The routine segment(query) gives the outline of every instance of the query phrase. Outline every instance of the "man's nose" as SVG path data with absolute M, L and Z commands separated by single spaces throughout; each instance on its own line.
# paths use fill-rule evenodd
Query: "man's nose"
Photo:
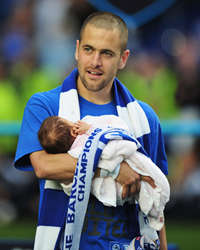
M 101 66 L 102 64 L 101 56 L 99 52 L 95 52 L 93 53 L 92 62 L 92 66 L 97 67 L 97 66 Z

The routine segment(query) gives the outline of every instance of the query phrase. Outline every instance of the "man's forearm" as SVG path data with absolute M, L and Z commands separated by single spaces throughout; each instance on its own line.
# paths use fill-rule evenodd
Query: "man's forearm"
M 30 160 L 33 167 L 35 171 L 36 176 L 39 178 L 49 179 L 61 181 L 67 181 L 71 182 L 73 179 L 75 169 L 77 161 L 77 159 L 73 157 L 66 153 L 62 154 L 49 154 L 44 151 L 37 151 L 30 154 Z
M 167 246 L 167 240 L 166 233 L 165 224 L 163 227 L 159 232 L 160 246 L 160 250 L 167 250 L 168 249 Z

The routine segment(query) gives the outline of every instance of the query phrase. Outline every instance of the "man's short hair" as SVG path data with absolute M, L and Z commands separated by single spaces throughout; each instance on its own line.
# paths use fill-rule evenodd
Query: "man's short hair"
M 127 45 L 128 37 L 128 29 L 126 24 L 122 18 L 112 13 L 108 12 L 94 12 L 86 18 L 82 25 L 80 32 L 80 41 L 81 41 L 85 27 L 89 24 L 93 25 L 98 28 L 111 29 L 109 30 L 118 29 L 120 33 L 121 43 L 121 52 L 122 52 L 126 49 Z

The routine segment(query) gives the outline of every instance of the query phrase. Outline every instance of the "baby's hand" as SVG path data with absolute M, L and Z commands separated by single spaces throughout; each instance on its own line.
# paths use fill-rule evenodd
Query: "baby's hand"
M 80 121 L 75 122 L 73 130 L 79 135 L 86 133 L 87 131 L 91 126 L 91 125 L 83 121 L 79 120 Z

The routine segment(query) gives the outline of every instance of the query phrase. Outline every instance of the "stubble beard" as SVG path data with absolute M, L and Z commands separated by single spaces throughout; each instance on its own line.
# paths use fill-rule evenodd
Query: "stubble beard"
M 105 81 L 102 81 L 98 83 L 95 83 L 95 82 L 91 84 L 84 78 L 80 77 L 82 83 L 87 90 L 93 92 L 97 92 L 103 90 L 106 86 L 107 85 Z
M 93 92 L 97 92 L 102 90 L 106 88 L 110 83 L 111 81 L 113 84 L 113 77 L 110 77 L 109 79 L 97 81 L 88 79 L 87 81 L 86 77 L 85 77 L 79 73 L 80 80 L 85 88 L 86 89 L 89 91 Z M 90 82 L 91 80 L 91 84 Z

